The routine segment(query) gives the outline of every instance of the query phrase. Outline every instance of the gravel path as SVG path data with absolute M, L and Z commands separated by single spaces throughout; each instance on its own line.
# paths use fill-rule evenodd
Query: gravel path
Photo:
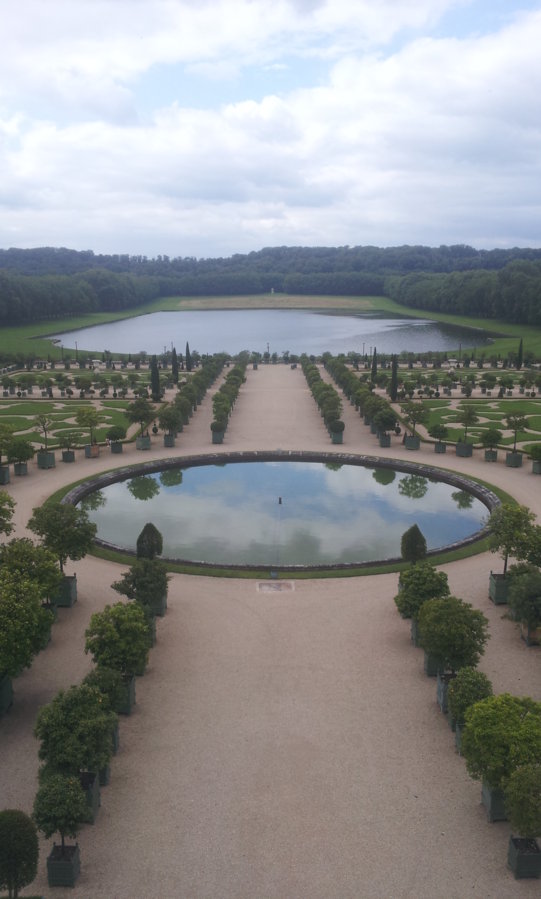
M 111 784 L 102 789 L 102 806 L 96 824 L 80 830 L 82 874 L 72 895 L 80 899 L 290 899 L 504 899 L 540 895 L 538 882 L 516 882 L 505 867 L 509 825 L 487 823 L 480 801 L 480 786 L 469 778 L 435 698 L 435 682 L 422 673 L 422 653 L 409 643 L 409 624 L 399 618 L 392 600 L 398 580 L 396 575 L 288 582 L 283 590 L 273 582 L 174 575 L 170 583 L 168 613 L 158 624 L 158 640 L 146 675 L 138 680 L 136 712 L 121 721 L 121 750 L 113 760 Z M 15 682 L 15 706 L 0 723 L 0 806 L 31 810 L 37 779 L 37 745 L 31 733 L 38 709 L 61 688 L 80 681 L 91 665 L 82 648 L 90 613 L 119 598 L 109 585 L 126 568 L 89 557 L 69 568 L 78 574 L 79 600 L 73 609 L 60 609 L 51 644 Z M 300 370 L 276 365 L 249 371 L 226 435 L 223 449 L 333 449 Z M 490 619 L 491 640 L 480 667 L 492 678 L 495 690 L 541 697 L 540 648 L 526 648 L 512 623 L 487 599 L 488 572 L 502 568 L 500 558 L 487 554 L 445 566 L 453 592 L 481 608 Z M 9 488 L 17 503 L 17 536 L 22 535 L 32 508 L 64 483 L 107 468 L 166 455 L 212 451 L 210 436 L 211 404 L 208 396 L 172 450 L 164 450 L 158 438 L 144 455 L 130 447 L 119 457 L 108 453 L 42 473 L 32 463 L 28 478 L 15 478 Z M 346 404 L 344 450 L 442 464 L 500 485 L 539 514 L 541 507 L 539 486 L 529 469 L 509 470 L 501 463 L 486 465 L 478 451 L 472 459 L 436 456 L 430 449 L 408 454 L 397 437 L 390 449 L 382 449 L 351 407 Z M 50 843 L 43 840 L 38 877 L 32 889 L 46 897 L 66 896 L 64 891 L 47 888 L 45 860 Z

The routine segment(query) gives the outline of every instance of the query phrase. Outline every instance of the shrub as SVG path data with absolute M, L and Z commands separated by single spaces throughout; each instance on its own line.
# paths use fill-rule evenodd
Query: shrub
M 132 676 L 145 667 L 152 639 L 148 622 L 142 606 L 138 604 L 126 604 L 119 602 L 112 606 L 107 605 L 102 612 L 94 613 L 91 617 L 89 626 L 85 633 L 85 652 L 90 653 L 96 665 L 114 669 L 126 676 Z
M 36 826 L 30 817 L 20 810 L 12 809 L 6 809 L 0 812 L 0 888 L 8 888 L 9 897 L 17 897 L 20 889 L 33 881 L 36 877 L 39 851 Z
M 447 573 L 439 571 L 429 562 L 425 560 L 417 563 L 402 572 L 399 577 L 399 593 L 393 598 L 401 616 L 405 618 L 412 618 L 416 619 L 423 604 L 427 600 L 440 598 L 450 595 Z
M 483 613 L 457 597 L 450 596 L 443 599 L 429 600 L 423 604 L 418 616 L 419 628 L 419 643 L 425 651 L 439 660 L 442 671 L 455 672 L 466 666 L 475 667 L 484 651 L 485 644 L 488 638 L 488 621 Z
M 453 719 L 460 724 L 464 723 L 467 709 L 474 704 L 479 701 L 493 695 L 492 685 L 487 676 L 472 666 L 466 666 L 459 670 L 449 686 L 448 701 L 449 711 Z

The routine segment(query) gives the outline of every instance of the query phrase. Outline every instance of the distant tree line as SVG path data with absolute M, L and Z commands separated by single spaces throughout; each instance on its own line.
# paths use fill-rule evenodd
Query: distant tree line
M 135 308 L 156 298 L 173 295 L 184 296 L 240 295 L 267 293 L 342 295 L 386 295 L 407 307 L 541 325 L 541 249 L 477 250 L 464 245 L 436 247 L 410 246 L 384 248 L 372 247 L 277 247 L 227 258 L 199 259 L 189 257 L 106 255 L 63 248 L 9 249 L 0 251 L 0 324 L 8 325 L 99 312 Z

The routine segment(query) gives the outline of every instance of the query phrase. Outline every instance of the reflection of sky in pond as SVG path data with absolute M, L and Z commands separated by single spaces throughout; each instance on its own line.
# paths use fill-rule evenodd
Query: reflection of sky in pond
M 135 548 L 137 536 L 149 520 L 162 532 L 164 543 L 164 556 L 219 563 L 280 565 L 285 564 L 322 564 L 373 560 L 399 556 L 401 536 L 414 522 L 420 527 L 431 550 L 476 533 L 487 514 L 486 507 L 475 498 L 470 508 L 461 508 L 452 497 L 457 488 L 426 479 L 426 492 L 422 497 L 408 496 L 404 489 L 406 474 L 398 472 L 392 484 L 381 484 L 374 478 L 372 469 L 345 465 L 335 472 L 321 463 L 258 462 L 184 468 L 182 484 L 167 487 L 161 482 L 159 472 L 152 476 L 159 491 L 146 501 L 135 499 L 125 480 L 102 489 L 106 504 L 88 513 L 98 526 L 98 537 L 122 547 Z

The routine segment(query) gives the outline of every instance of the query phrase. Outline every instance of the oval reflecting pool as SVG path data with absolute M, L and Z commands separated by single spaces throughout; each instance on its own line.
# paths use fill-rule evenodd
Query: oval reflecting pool
M 97 526 L 98 539 L 133 552 L 140 530 L 150 521 L 163 533 L 163 557 L 223 565 L 306 566 L 359 563 L 399 557 L 402 534 L 416 523 L 426 538 L 429 551 L 466 539 L 481 530 L 488 508 L 470 493 L 453 486 L 421 476 L 388 469 L 338 463 L 269 461 L 202 465 L 195 467 L 166 469 L 116 482 L 89 495 L 82 503 Z

